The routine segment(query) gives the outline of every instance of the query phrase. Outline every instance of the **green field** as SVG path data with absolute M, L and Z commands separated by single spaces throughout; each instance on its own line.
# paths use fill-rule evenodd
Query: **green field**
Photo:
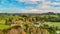
M 60 22 L 47 22 L 43 24 L 47 24 L 51 26 L 60 26 Z
M 2 30 L 10 28 L 10 27 L 11 26 L 7 25 L 0 24 L 0 30 Z
M 15 26 L 20 26 L 18 24 L 14 24 L 8 25 L 0 24 L 0 30 L 8 29 Z

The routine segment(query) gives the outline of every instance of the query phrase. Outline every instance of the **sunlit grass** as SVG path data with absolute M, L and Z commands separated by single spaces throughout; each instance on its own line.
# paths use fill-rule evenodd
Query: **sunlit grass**
M 51 26 L 60 26 L 60 22 L 47 22 L 44 24 L 47 24 Z
M 0 30 L 8 29 L 15 26 L 20 26 L 17 24 L 8 25 L 0 24 L 0 25 Z
M 0 30 L 2 30 L 10 28 L 10 27 L 11 26 L 7 25 L 0 24 Z

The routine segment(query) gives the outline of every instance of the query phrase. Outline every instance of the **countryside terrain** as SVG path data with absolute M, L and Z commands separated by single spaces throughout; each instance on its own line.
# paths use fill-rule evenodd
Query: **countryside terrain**
M 5 13 L 0 13 L 0 34 L 60 34 L 60 13 L 56 13 L 50 12 L 49 13 L 35 14 L 22 14 L 16 13 L 12 14 L 10 13 L 11 14 Z

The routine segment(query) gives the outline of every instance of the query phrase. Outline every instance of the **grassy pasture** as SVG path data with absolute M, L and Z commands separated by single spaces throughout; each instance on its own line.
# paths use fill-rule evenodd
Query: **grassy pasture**
M 47 24 L 51 26 L 60 26 L 60 22 L 46 22 L 43 24 Z
M 0 24 L 0 30 L 2 30 L 10 28 L 10 27 L 11 26 L 7 25 Z

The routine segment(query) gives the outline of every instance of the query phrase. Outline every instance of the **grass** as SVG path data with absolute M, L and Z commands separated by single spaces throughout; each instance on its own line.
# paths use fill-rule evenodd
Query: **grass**
M 8 29 L 15 26 L 20 26 L 17 24 L 8 25 L 0 24 L 0 25 L 0 30 Z
M 2 30 L 10 28 L 10 27 L 11 26 L 7 25 L 0 24 L 0 30 Z
M 60 26 L 60 22 L 47 22 L 43 24 L 47 24 L 51 26 Z

